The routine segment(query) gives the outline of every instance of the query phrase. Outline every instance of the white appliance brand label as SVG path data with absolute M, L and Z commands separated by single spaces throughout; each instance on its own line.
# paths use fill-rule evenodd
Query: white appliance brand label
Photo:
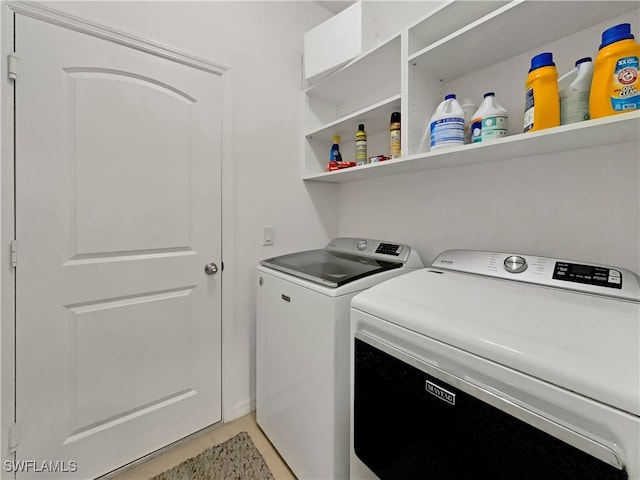
M 427 392 L 448 403 L 455 406 L 455 394 L 448 391 L 434 384 L 427 380 L 426 381 L 426 388 Z

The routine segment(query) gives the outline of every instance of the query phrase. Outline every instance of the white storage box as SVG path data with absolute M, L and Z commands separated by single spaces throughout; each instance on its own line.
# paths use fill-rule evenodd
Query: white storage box
M 311 84 L 315 83 L 329 75 L 353 59 L 370 50 L 380 43 L 395 35 L 429 11 L 437 8 L 447 2 L 439 1 L 392 1 L 360 0 L 306 33 L 304 37 L 304 60 L 305 78 Z M 397 68 L 397 65 L 392 65 L 388 68 Z
M 359 55 L 363 50 L 362 3 L 358 2 L 304 34 L 304 58 L 305 78 L 309 81 L 318 80 L 329 74 Z

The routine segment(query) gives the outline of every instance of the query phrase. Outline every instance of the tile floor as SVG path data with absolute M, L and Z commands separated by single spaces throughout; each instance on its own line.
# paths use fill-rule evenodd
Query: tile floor
M 249 434 L 253 442 L 265 460 L 276 480 L 297 480 L 293 474 L 256 423 L 254 412 L 221 426 L 189 438 L 175 446 L 147 460 L 108 478 L 112 480 L 146 480 L 169 469 L 185 460 L 198 454 L 210 447 L 221 443 L 231 438 L 240 432 L 245 431 Z

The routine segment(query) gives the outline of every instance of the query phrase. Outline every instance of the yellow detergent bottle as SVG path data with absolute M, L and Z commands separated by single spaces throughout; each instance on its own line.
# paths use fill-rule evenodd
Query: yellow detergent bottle
M 560 108 L 558 88 L 558 76 L 551 52 L 545 52 L 532 57 L 531 66 L 527 79 L 526 86 L 524 124 L 524 132 L 535 131 L 560 125 Z
M 592 119 L 630 111 L 640 108 L 640 88 L 639 69 L 640 46 L 634 39 L 629 22 L 606 29 L 602 35 L 602 41 L 594 65 L 594 72 L 589 101 L 590 115 Z

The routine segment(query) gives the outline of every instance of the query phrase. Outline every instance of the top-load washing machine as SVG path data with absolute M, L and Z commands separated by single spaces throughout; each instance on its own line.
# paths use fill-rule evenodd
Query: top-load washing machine
M 377 240 L 352 238 L 336 238 L 323 249 L 300 252 L 261 261 L 258 267 L 256 357 L 256 421 L 299 479 L 343 479 L 349 477 L 349 322 L 350 300 L 355 294 L 383 281 L 423 266 L 417 253 L 407 245 Z
M 429 267 L 383 283 L 353 297 L 351 318 L 352 360 L 352 397 L 351 478 L 465 480 L 472 478 L 534 480 L 640 479 L 640 289 L 637 276 L 622 268 L 534 256 L 472 251 L 446 251 Z

